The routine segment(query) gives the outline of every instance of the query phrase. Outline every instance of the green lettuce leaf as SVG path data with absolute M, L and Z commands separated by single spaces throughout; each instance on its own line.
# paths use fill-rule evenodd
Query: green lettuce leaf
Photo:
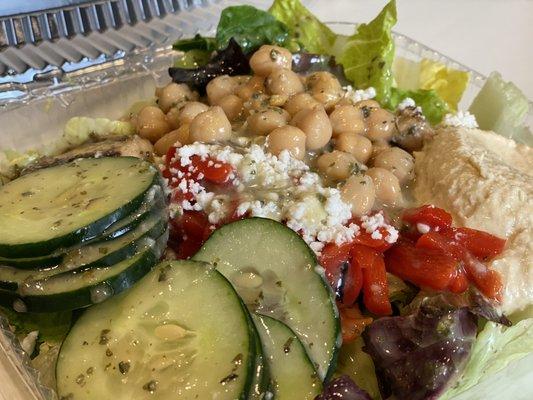
M 24 336 L 34 331 L 39 331 L 38 342 L 52 342 L 59 343 L 64 339 L 70 328 L 72 320 L 72 312 L 62 312 L 37 314 L 19 313 L 4 307 L 0 307 L 0 314 L 6 318 L 11 326 L 15 328 L 15 334 Z
M 302 4 L 299 0 L 275 0 L 269 10 L 269 11 L 277 20 L 282 22 L 288 27 L 290 36 L 299 43 L 307 52 L 321 54 L 332 54 L 333 46 L 336 40 L 337 36 L 332 30 L 319 20 L 306 8 Z
M 197 49 L 193 49 L 186 52 L 174 62 L 174 67 L 181 68 L 195 69 L 208 63 L 211 57 L 211 52 L 205 50 Z
M 274 44 L 283 46 L 288 39 L 289 33 L 287 26 L 283 23 L 277 20 L 274 16 L 267 12 L 248 5 L 234 6 L 225 8 L 222 12 L 220 20 L 217 28 L 216 37 L 217 48 L 222 49 L 226 48 L 230 39 L 234 38 L 239 44 L 246 54 L 264 44 Z
M 434 125 L 440 123 L 445 115 L 451 111 L 447 103 L 439 96 L 435 90 L 425 90 L 421 89 L 413 91 L 414 90 L 404 90 L 392 87 L 390 99 L 388 105 L 391 109 L 395 109 L 402 100 L 408 97 L 413 99 L 417 105 L 421 108 L 424 115 L 429 122 Z
M 446 400 L 455 398 L 458 395 L 471 389 L 476 391 L 476 398 L 484 398 L 475 386 L 483 382 L 512 363 L 525 357 L 533 353 L 533 318 L 529 318 L 519 322 L 515 325 L 510 327 L 506 327 L 489 321 L 478 336 L 473 348 L 471 356 L 466 366 L 462 376 L 454 386 L 447 391 L 439 400 Z
M 395 0 L 392 0 L 387 4 L 376 18 L 369 23 L 360 25 L 355 34 L 349 37 L 340 54 L 337 58 L 339 63 L 344 67 L 346 77 L 359 89 L 374 87 L 377 94 L 376 99 L 385 104 L 389 103 L 393 81 L 392 66 L 395 48 L 392 32 L 392 28 L 395 24 L 397 19 Z
M 533 144 L 533 136 L 531 132 L 524 124 L 525 119 L 529 111 L 530 105 L 528 100 L 522 92 L 511 82 L 504 81 L 499 73 L 492 72 L 485 84 L 474 100 L 469 110 L 476 118 L 480 128 L 486 130 L 491 130 L 501 135 L 529 145 Z
M 217 43 L 215 39 L 210 37 L 204 37 L 198 34 L 192 38 L 177 40 L 173 45 L 173 49 L 186 52 L 192 50 L 197 50 L 214 51 L 217 47 Z
M 451 111 L 456 111 L 459 103 L 468 84 L 469 78 L 469 73 L 448 67 L 444 64 L 439 62 L 427 59 L 423 59 L 419 62 L 412 61 L 398 56 L 394 61 L 393 70 L 396 86 L 403 90 L 416 90 L 420 89 L 429 90 L 434 90 L 448 105 Z

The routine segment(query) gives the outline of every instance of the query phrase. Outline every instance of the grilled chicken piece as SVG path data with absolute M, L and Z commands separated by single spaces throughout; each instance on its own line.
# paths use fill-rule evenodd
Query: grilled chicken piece
M 122 136 L 110 138 L 102 141 L 86 143 L 57 156 L 46 156 L 39 159 L 22 170 L 21 175 L 40 169 L 67 163 L 79 158 L 92 158 L 105 157 L 128 156 L 136 157 L 148 160 L 151 160 L 153 156 L 153 147 L 150 142 L 135 135 L 133 136 Z
M 392 137 L 392 141 L 405 150 L 411 152 L 420 150 L 422 147 L 424 138 L 433 134 L 433 130 L 421 112 L 419 108 L 415 107 L 407 107 L 398 112 L 396 119 L 396 125 L 398 133 Z

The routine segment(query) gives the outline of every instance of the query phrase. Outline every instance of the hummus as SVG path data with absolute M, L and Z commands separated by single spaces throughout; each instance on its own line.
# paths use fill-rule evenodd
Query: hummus
M 505 250 L 499 257 L 491 261 L 489 265 L 500 273 L 504 281 L 504 298 L 501 310 L 509 314 L 522 309 L 533 303 L 533 190 L 533 149 L 493 133 L 475 129 L 457 128 L 441 130 L 426 143 L 422 151 L 415 154 L 415 167 L 416 179 L 414 189 L 415 200 L 420 204 L 430 203 L 443 208 L 452 214 L 455 224 L 486 231 L 508 240 Z

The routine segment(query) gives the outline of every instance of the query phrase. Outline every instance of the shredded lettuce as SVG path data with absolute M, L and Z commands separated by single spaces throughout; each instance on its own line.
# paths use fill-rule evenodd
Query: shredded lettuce
M 530 107 L 529 101 L 521 91 L 511 82 L 504 81 L 499 73 L 492 72 L 485 84 L 474 100 L 468 111 L 475 115 L 480 128 L 486 130 L 491 130 L 501 135 L 529 145 L 533 144 L 533 136 L 529 128 L 524 125 L 524 122 Z
M 331 55 L 333 46 L 336 40 L 337 36 L 334 32 L 317 18 L 306 8 L 302 4 L 299 0 L 275 0 L 269 10 L 269 11 L 277 20 L 282 22 L 288 27 L 290 36 L 300 43 L 304 50 L 311 53 Z
M 338 58 L 338 62 L 344 67 L 346 77 L 359 89 L 374 87 L 377 94 L 376 99 L 382 103 L 389 104 L 393 82 L 392 66 L 395 49 L 394 40 L 392 36 L 392 28 L 397 20 L 395 0 L 392 0 L 387 4 L 376 18 L 369 23 L 360 25 L 356 33 L 349 37 Z
M 475 390 L 475 386 L 492 376 L 506 367 L 513 362 L 521 359 L 533 353 L 533 317 L 519 322 L 515 326 L 507 327 L 492 322 L 488 322 L 475 341 L 471 356 L 463 372 L 462 376 L 454 386 L 446 391 L 440 400 L 445 400 L 452 399 L 456 396 L 471 389 Z M 478 398 L 482 398 L 481 394 Z

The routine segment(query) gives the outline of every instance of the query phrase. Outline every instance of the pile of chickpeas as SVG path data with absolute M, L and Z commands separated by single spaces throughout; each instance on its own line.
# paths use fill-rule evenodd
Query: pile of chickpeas
M 157 106 L 145 106 L 131 119 L 136 125 L 138 134 L 154 143 L 155 152 L 162 156 L 172 146 L 186 145 L 197 141 L 207 143 L 226 141 L 237 135 L 262 136 L 269 151 L 276 155 L 287 149 L 295 158 L 309 161 L 327 181 L 340 187 L 344 201 L 350 204 L 355 215 L 366 215 L 374 206 L 399 206 L 402 201 L 401 187 L 412 178 L 413 158 L 408 152 L 390 145 L 390 139 L 396 132 L 395 115 L 384 109 L 374 100 L 354 102 L 345 96 L 345 92 L 337 78 L 329 72 L 315 72 L 305 76 L 291 71 L 292 55 L 286 48 L 264 45 L 253 54 L 250 60 L 252 76 L 219 76 L 208 83 L 206 90 L 206 98 L 200 101 L 200 96 L 185 84 L 172 83 L 156 90 Z

